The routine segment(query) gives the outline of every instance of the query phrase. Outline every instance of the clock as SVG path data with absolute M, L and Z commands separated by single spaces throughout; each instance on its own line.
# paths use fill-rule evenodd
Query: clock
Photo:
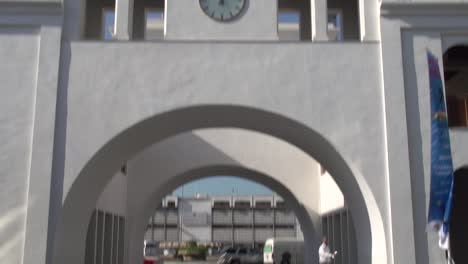
M 200 6 L 206 15 L 213 19 L 217 21 L 224 22 L 229 22 L 234 20 L 242 15 L 247 5 L 247 0 L 199 0 Z

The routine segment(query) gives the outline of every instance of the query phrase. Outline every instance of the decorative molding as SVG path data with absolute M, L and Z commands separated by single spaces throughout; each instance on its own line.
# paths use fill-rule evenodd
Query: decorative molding
M 399 3 L 394 2 L 388 3 L 384 2 L 381 6 L 381 16 L 402 16 L 406 15 L 417 16 L 443 16 L 447 15 L 456 16 L 464 16 L 468 15 L 468 2 L 464 3 Z
M 30 0 L 20 1 L 0 1 L 0 15 L 58 15 L 62 14 L 63 10 L 63 4 L 61 0 L 44 1 L 34 1 Z

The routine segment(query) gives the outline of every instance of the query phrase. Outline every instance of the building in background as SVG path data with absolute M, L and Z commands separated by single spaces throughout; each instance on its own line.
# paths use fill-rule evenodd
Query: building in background
M 197 241 L 201 243 L 214 243 L 226 245 L 245 245 L 261 247 L 267 238 L 278 237 L 287 237 L 303 239 L 299 224 L 294 212 L 286 207 L 283 200 L 277 196 L 213 196 L 199 195 L 193 198 L 169 196 L 165 198 L 150 220 L 145 237 L 148 240 L 173 242 L 190 241 Z

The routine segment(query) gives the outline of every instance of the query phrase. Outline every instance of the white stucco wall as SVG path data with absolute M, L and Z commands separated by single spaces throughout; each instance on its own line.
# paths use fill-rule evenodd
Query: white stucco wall
M 77 99 L 68 101 L 67 155 L 64 185 L 64 193 L 68 193 L 70 187 L 83 167 L 103 145 L 125 129 L 141 121 L 165 112 L 183 107 L 219 104 L 250 107 L 281 115 L 301 123 L 324 136 L 340 154 L 335 156 L 322 153 L 322 159 L 330 164 L 329 172 L 335 169 L 332 164 L 342 156 L 353 169 L 354 176 L 339 175 L 342 186 L 346 186 L 350 203 L 354 208 L 369 206 L 370 214 L 386 221 L 386 182 L 375 176 L 384 173 L 383 123 L 378 60 L 379 48 L 378 44 L 336 44 L 274 43 L 177 43 L 173 42 L 157 43 L 116 43 L 76 42 L 71 45 L 71 57 L 68 75 L 68 97 Z M 107 181 L 106 177 L 129 159 L 128 152 L 132 153 L 168 132 L 169 126 L 164 125 L 163 134 L 148 131 L 129 142 L 124 151 L 118 150 L 112 152 L 109 162 L 115 165 L 96 167 L 98 177 L 93 177 L 94 185 L 86 187 L 90 193 L 97 193 Z M 216 120 L 233 121 L 230 126 L 246 122 L 255 129 L 265 131 L 283 129 L 276 121 L 255 120 L 252 114 L 248 120 L 242 114 L 229 118 L 218 116 L 221 111 L 215 111 L 212 116 L 198 117 L 172 121 L 171 125 L 190 128 L 193 122 Z M 376 259 L 386 259 L 381 241 L 372 248 L 372 257 Z M 92 206 L 97 198 L 88 194 L 85 200 L 79 199 L 80 204 Z M 312 144 L 315 140 L 296 137 L 298 147 Z M 297 132 L 283 131 L 284 137 L 294 137 Z M 320 149 L 309 145 L 307 151 L 320 153 Z M 371 236 L 384 237 L 384 232 L 373 232 Z M 357 191 L 354 180 L 359 181 L 362 194 Z M 362 221 L 355 222 L 365 223 L 370 220 L 364 212 Z M 381 226 L 381 220 L 371 221 L 372 225 Z M 368 204 L 354 200 L 363 198 L 368 199 Z M 362 100 L 348 100 L 359 95 Z M 118 108 L 104 107 L 118 104 Z M 361 254 L 369 257 L 371 252 Z M 74 222 L 80 218 L 72 217 Z M 158 121 L 154 125 L 163 125 Z
M 82 167 L 100 145 L 134 122 L 177 107 L 202 104 L 218 103 L 249 105 L 288 115 L 307 124 L 329 138 L 333 144 L 343 151 L 345 156 L 356 160 L 352 163 L 367 176 L 370 185 L 376 188 L 375 195 L 384 201 L 385 182 L 371 176 L 383 169 L 382 128 L 379 82 L 378 45 L 370 44 L 252 44 L 228 43 L 224 44 L 144 43 L 78 43 L 73 44 L 68 86 L 70 98 L 77 98 L 76 102 L 69 102 L 69 153 L 74 161 L 68 163 L 65 184 L 67 190 Z M 92 136 L 75 126 L 81 127 L 84 122 L 95 128 Z M 119 109 L 101 108 L 104 104 L 126 106 Z M 363 100 L 351 100 L 347 99 L 359 95 Z M 353 153 L 363 153 L 357 157 Z
M 112 179 L 107 185 L 100 196 L 96 204 L 96 208 L 108 212 L 122 216 L 126 216 L 127 196 L 127 177 L 120 171 L 116 173 Z
M 319 177 L 320 185 L 320 213 L 325 214 L 345 207 L 345 200 L 341 191 L 331 176 L 328 171 Z
M 32 145 L 35 95 L 38 62 L 39 38 L 37 29 L 31 28 L 0 27 L 0 88 L 2 92 L 0 99 L 0 199 L 0 263 L 22 263 L 28 198 L 28 188 L 30 173 Z

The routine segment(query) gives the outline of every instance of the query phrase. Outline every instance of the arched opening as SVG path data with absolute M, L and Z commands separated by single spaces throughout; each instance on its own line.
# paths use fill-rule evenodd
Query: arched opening
M 468 46 L 463 45 L 459 45 L 449 48 L 444 54 L 443 59 L 444 65 L 445 89 L 448 118 L 449 127 L 468 127 Z
M 468 167 L 455 170 L 454 177 L 453 204 L 450 226 L 450 244 L 453 260 L 454 258 L 455 263 L 468 263 L 468 253 L 466 250 L 466 246 L 468 242 L 468 227 L 466 223 L 468 222 L 468 208 L 466 205 L 466 201 L 468 201 L 468 192 L 465 190 L 468 186 Z
M 211 105 L 185 108 L 164 113 L 136 124 L 115 137 L 98 151 L 82 170 L 74 182 L 65 199 L 62 212 L 62 220 L 58 228 L 57 240 L 55 252 L 55 263 L 83 263 L 84 245 L 74 247 L 69 244 L 85 240 L 87 224 L 100 193 L 112 177 L 113 173 L 126 161 L 148 146 L 171 136 L 196 129 L 218 127 L 236 127 L 261 132 L 283 140 L 300 149 L 321 163 L 333 177 L 347 198 L 348 206 L 355 219 L 355 226 L 359 241 L 357 252 L 359 263 L 386 263 L 386 246 L 382 220 L 374 198 L 364 179 L 357 170 L 353 170 L 332 145 L 323 137 L 312 130 L 292 120 L 273 113 L 250 108 L 235 106 Z M 82 195 L 86 190 L 86 196 Z
M 245 170 L 241 168 L 212 167 L 189 172 L 179 176 L 190 182 L 203 181 L 204 184 L 209 184 L 209 178 L 199 176 L 209 172 L 233 171 L 244 172 L 243 176 L 237 177 L 255 182 L 269 183 L 278 192 L 275 192 L 262 184 L 263 188 L 270 190 L 262 195 L 250 193 L 246 190 L 239 194 L 237 190 L 212 195 L 202 194 L 181 196 L 179 191 L 179 195 L 164 196 L 162 204 L 155 211 L 155 215 L 159 215 L 159 224 L 157 228 L 160 234 L 159 243 L 163 240 L 161 236 L 164 230 L 172 232 L 172 234 L 166 234 L 164 243 L 169 242 L 169 247 L 178 247 L 182 242 L 195 241 L 204 245 L 210 245 L 217 248 L 211 252 L 209 260 L 213 261 L 218 260 L 221 254 L 220 249 L 228 247 L 235 249 L 246 248 L 247 250 L 256 249 L 251 257 L 263 264 L 263 246 L 267 238 L 288 238 L 304 242 L 304 235 L 308 236 L 306 240 L 310 241 L 312 236 L 309 230 L 301 231 L 303 225 L 307 228 L 313 225 L 305 209 L 291 192 L 286 188 L 277 188 L 282 184 L 270 177 L 253 171 Z M 163 228 L 160 215 L 172 210 L 172 219 L 174 214 L 178 214 L 179 225 L 172 220 L 170 228 Z M 304 264 L 304 250 L 295 252 L 294 260 Z M 145 238 L 154 239 L 154 231 L 146 229 Z M 153 210 L 147 210 L 146 217 L 152 214 Z M 285 193 L 287 198 L 283 199 L 279 193 Z M 212 182 L 220 176 L 211 178 Z M 152 222 L 151 215 L 148 222 Z M 247 186 L 245 184 L 236 187 Z M 178 237 L 174 237 L 176 231 Z M 276 251 L 276 255 L 282 256 Z

